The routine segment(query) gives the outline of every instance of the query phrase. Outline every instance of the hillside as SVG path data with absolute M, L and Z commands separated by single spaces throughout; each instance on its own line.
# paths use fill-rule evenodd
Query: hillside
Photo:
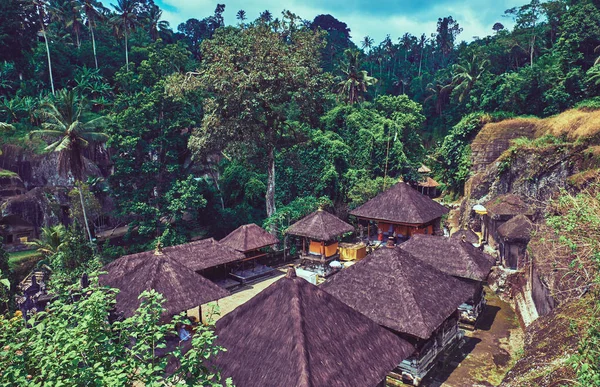
M 481 218 L 471 210 L 473 205 L 491 203 L 495 198 L 505 194 L 516 194 L 532 208 L 531 217 L 535 225 L 527 249 L 526 264 L 517 271 L 498 271 L 493 274 L 494 284 L 513 304 L 526 331 L 525 345 L 522 357 L 508 374 L 502 385 L 519 386 L 572 385 L 574 380 L 586 380 L 594 375 L 596 347 L 589 348 L 588 342 L 596 339 L 598 310 L 594 300 L 598 295 L 597 285 L 600 278 L 600 251 L 598 228 L 600 224 L 599 177 L 600 111 L 574 109 L 546 119 L 530 118 L 514 118 L 484 125 L 471 143 L 471 176 L 465 184 L 465 196 L 461 203 L 460 223 L 477 231 L 481 229 Z

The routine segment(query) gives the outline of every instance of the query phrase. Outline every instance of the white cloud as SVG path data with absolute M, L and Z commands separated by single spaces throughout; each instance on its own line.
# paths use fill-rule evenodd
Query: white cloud
M 163 18 L 170 22 L 172 28 L 176 31 L 178 24 L 192 18 L 202 19 L 213 14 L 216 4 L 220 1 L 226 4 L 224 15 L 226 24 L 237 24 L 236 13 L 241 9 L 245 9 L 248 20 L 255 20 L 263 10 L 269 9 L 275 17 L 279 17 L 284 9 L 290 10 L 303 18 L 311 20 L 319 14 L 330 14 L 349 26 L 354 42 L 358 45 L 367 34 L 379 44 L 389 33 L 394 41 L 406 32 L 419 36 L 423 33 L 429 36 L 436 31 L 437 18 L 452 15 L 464 29 L 458 39 L 469 41 L 475 36 L 483 37 L 491 34 L 494 22 L 500 21 L 506 26 L 513 24 L 502 16 L 505 9 L 524 4 L 527 0 L 498 0 L 492 5 L 481 6 L 481 0 L 444 1 L 428 9 L 417 9 L 414 3 L 409 6 L 405 4 L 390 8 L 385 6 L 376 12 L 371 8 L 367 11 L 363 9 L 357 0 L 351 1 L 344 8 L 336 9 L 340 5 L 335 6 L 323 1 L 316 2 L 296 0 L 286 1 L 284 6 L 280 0 L 247 1 L 205 0 L 156 0 L 158 4 L 164 9 Z

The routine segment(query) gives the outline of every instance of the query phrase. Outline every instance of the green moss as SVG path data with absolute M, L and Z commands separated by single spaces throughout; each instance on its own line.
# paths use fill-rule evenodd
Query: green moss
M 0 177 L 12 177 L 19 176 L 16 173 L 8 170 L 0 169 Z

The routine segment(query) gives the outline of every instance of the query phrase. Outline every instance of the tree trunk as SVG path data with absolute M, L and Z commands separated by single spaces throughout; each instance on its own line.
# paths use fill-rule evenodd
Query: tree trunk
M 91 243 L 93 243 L 93 240 L 89 226 L 87 215 L 85 207 L 83 195 L 81 187 L 82 182 L 79 182 L 78 186 L 78 190 L 80 198 L 81 205 L 82 207 L 82 211 L 84 218 L 85 225 L 90 242 Z
M 95 68 L 98 69 L 98 65 L 96 48 L 94 31 L 93 28 L 92 24 L 88 21 L 88 25 L 90 29 L 92 41 L 93 50 L 95 63 Z
M 51 86 L 52 93 L 54 96 L 55 92 L 52 71 L 51 59 L 50 54 L 48 41 L 47 36 L 45 29 L 42 23 L 42 32 L 44 39 L 47 52 L 47 56 L 49 71 L 49 75 Z
M 534 49 L 535 42 L 536 36 L 534 35 L 533 34 L 531 42 L 530 61 L 530 67 L 533 67 Z
M 125 27 L 125 31 L 124 35 L 125 39 L 125 47 L 126 65 L 126 69 L 127 73 L 129 71 L 128 60 L 128 42 L 127 31 L 127 27 Z
M 275 146 L 271 145 L 268 151 L 268 177 L 266 195 L 266 203 L 267 217 L 271 217 L 275 213 L 276 209 L 275 202 L 275 164 L 274 147 Z

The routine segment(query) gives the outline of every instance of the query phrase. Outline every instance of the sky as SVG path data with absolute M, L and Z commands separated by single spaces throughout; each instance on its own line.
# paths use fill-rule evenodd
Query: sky
M 339 20 L 347 24 L 351 31 L 352 40 L 359 45 L 365 35 L 373 38 L 376 44 L 384 40 L 388 33 L 394 41 L 407 32 L 419 37 L 424 32 L 428 37 L 435 31 L 438 17 L 452 16 L 464 30 L 457 40 L 472 41 L 474 36 L 483 37 L 493 34 L 492 27 L 498 21 L 508 28 L 512 26 L 511 19 L 502 16 L 506 9 L 527 4 L 528 0 L 381 0 L 331 0 L 327 1 L 309 0 L 265 0 L 257 1 L 247 0 L 243 1 L 237 0 L 154 0 L 163 10 L 163 19 L 169 22 L 173 30 L 177 29 L 178 24 L 192 18 L 200 19 L 212 15 L 218 1 L 225 4 L 224 20 L 226 24 L 238 24 L 235 15 L 242 8 L 246 13 L 248 20 L 255 20 L 263 10 L 267 9 L 277 18 L 283 10 L 289 10 L 304 19 L 313 20 L 318 14 L 330 14 Z

